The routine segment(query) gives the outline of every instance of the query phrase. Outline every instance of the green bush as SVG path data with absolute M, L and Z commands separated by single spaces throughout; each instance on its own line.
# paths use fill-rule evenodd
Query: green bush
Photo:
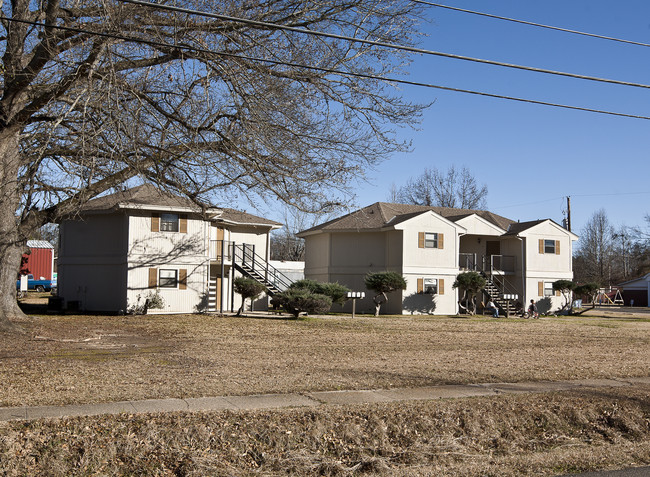
M 476 294 L 486 286 L 486 279 L 480 274 L 477 272 L 471 271 L 461 273 L 457 276 L 452 286 L 455 290 L 457 288 L 463 291 L 463 296 L 460 298 L 459 303 L 460 308 L 473 315 L 476 311 Z
M 405 278 L 397 272 L 378 272 L 376 273 L 370 273 L 365 276 L 364 281 L 366 288 L 376 293 L 376 295 L 372 298 L 375 305 L 375 316 L 379 316 L 380 306 L 389 300 L 387 294 L 393 291 L 406 289 L 407 285 Z
M 331 298 L 332 303 L 343 305 L 347 300 L 347 293 L 351 290 L 345 286 L 338 283 L 323 283 L 308 279 L 303 279 L 293 283 L 288 289 L 307 289 L 313 293 L 327 296 Z
M 303 288 L 291 287 L 284 292 L 277 294 L 273 297 L 273 301 L 281 306 L 295 317 L 298 318 L 300 313 L 315 314 L 320 314 L 328 312 L 332 305 L 332 299 L 324 294 L 314 293 L 308 288 Z
M 259 296 L 265 290 L 265 286 L 253 279 L 240 276 L 236 278 L 233 282 L 234 291 L 242 296 L 242 303 L 236 315 L 240 316 L 243 311 L 245 305 L 246 299 L 250 298 L 253 299 Z

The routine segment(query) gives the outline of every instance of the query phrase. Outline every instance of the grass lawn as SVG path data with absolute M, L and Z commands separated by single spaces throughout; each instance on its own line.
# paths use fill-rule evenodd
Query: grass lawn
M 0 406 L 82 403 L 134 399 L 420 386 L 438 384 L 647 376 L 650 362 L 650 319 L 617 317 L 567 317 L 536 320 L 436 317 L 329 317 L 294 320 L 265 317 L 243 318 L 207 316 L 33 316 L 21 323 L 27 334 L 0 337 Z M 49 469 L 52 475 L 287 475 L 352 475 L 360 473 L 405 475 L 553 475 L 563 471 L 650 463 L 650 388 L 641 386 L 617 390 L 465 399 L 461 400 L 250 412 L 176 413 L 153 416 L 113 416 L 2 424 L 0 434 L 0 474 L 27 475 Z

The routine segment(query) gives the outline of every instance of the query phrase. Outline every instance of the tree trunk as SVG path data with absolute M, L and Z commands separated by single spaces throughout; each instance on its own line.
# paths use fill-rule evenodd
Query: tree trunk
M 5 128 L 0 131 L 0 332 L 19 331 L 20 327 L 11 322 L 25 316 L 18 306 L 16 298 L 16 283 L 21 261 L 25 238 L 21 236 L 16 212 L 20 203 L 20 198 L 17 179 L 20 167 L 19 138 L 20 130 L 15 128 Z
M 242 303 L 236 315 L 237 316 L 241 316 L 242 313 L 245 307 L 245 300 L 246 300 L 243 296 L 242 298 Z

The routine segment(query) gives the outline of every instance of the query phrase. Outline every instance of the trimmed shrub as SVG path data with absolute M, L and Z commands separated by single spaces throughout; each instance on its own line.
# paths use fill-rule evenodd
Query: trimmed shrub
M 283 292 L 275 295 L 273 299 L 277 303 L 281 304 L 286 311 L 292 314 L 295 318 L 299 317 L 300 313 L 315 314 L 319 314 L 328 312 L 332 305 L 332 299 L 326 295 L 314 293 L 308 288 L 302 288 L 292 287 Z
M 245 306 L 246 299 L 253 299 L 259 296 L 265 290 L 265 286 L 253 279 L 239 276 L 233 282 L 234 291 L 242 296 L 242 303 L 236 315 L 240 316 Z

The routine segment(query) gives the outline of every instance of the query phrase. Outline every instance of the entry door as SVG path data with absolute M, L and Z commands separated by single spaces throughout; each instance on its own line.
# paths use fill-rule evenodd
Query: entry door
M 491 269 L 492 263 L 492 255 L 501 255 L 500 245 L 500 241 L 486 241 L 486 253 L 487 261 L 486 265 L 488 269 Z M 497 269 L 499 264 L 494 264 Z
M 224 244 L 224 228 L 212 225 L 210 232 L 210 256 L 212 260 L 220 261 L 222 254 L 222 248 Z M 225 252 L 227 253 L 227 249 Z

